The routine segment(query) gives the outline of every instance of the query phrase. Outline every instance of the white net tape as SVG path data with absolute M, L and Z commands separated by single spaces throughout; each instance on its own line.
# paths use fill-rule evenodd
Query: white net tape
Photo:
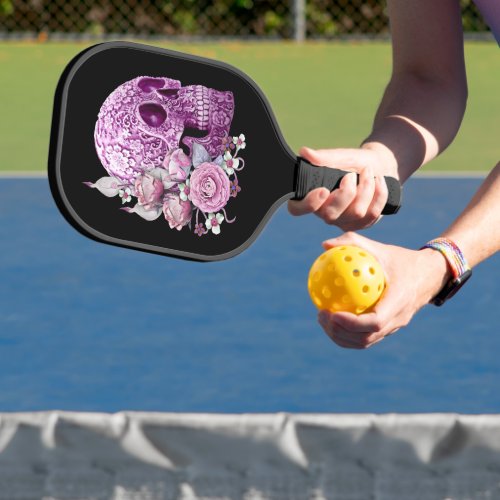
M 480 415 L 474 416 L 447 414 L 402 415 L 334 414 L 182 414 L 129 412 L 113 414 L 43 412 L 0 414 L 0 500 L 195 500 L 235 499 L 252 500 L 496 500 L 500 499 L 500 415 Z

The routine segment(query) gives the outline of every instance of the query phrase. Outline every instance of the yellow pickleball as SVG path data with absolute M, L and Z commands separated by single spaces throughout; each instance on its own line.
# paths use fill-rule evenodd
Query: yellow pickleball
M 365 250 L 355 246 L 341 246 L 329 249 L 317 258 L 311 268 L 308 278 L 308 290 L 314 304 L 320 309 L 325 309 L 333 312 L 346 311 L 358 314 L 368 312 L 370 308 L 376 304 L 382 294 L 385 287 L 385 279 L 383 269 L 375 257 Z

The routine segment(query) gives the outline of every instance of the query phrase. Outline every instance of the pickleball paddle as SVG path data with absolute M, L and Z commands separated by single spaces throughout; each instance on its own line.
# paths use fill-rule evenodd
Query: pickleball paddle
M 49 179 L 53 195 L 61 212 L 76 229 L 96 241 L 177 257 L 203 261 L 221 260 L 239 254 L 253 242 L 277 208 L 288 199 L 302 199 L 310 190 L 323 186 L 331 190 L 336 189 L 346 172 L 337 169 L 313 165 L 294 154 L 283 138 L 269 104 L 263 93 L 249 77 L 228 64 L 168 50 L 129 42 L 109 42 L 93 46 L 78 54 L 68 65 L 60 78 L 55 95 L 49 158 Z M 390 194 L 383 214 L 395 213 L 400 207 L 401 187 L 397 179 L 385 177 Z

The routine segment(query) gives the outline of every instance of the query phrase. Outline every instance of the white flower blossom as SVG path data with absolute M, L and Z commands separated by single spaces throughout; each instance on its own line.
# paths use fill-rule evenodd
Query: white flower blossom
M 226 151 L 223 157 L 224 160 L 222 166 L 225 171 L 228 175 L 229 176 L 233 174 L 235 169 L 238 168 L 239 164 L 239 159 L 237 158 L 233 158 L 230 152 Z
M 240 149 L 245 149 L 246 145 L 245 139 L 245 135 L 243 134 L 241 134 L 237 137 L 233 137 L 233 142 L 236 146 L 237 150 Z
M 120 189 L 118 193 L 122 200 L 122 204 L 129 202 L 132 200 L 132 192 L 130 188 L 128 187 L 124 189 Z
M 212 229 L 212 233 L 217 235 L 220 234 L 220 225 L 223 221 L 224 220 L 224 216 L 220 213 L 215 214 L 211 212 L 208 216 L 207 221 L 206 219 L 205 224 L 208 230 Z

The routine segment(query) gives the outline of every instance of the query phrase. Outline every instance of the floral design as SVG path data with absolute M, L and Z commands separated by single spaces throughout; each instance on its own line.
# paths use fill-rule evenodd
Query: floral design
M 173 193 L 169 193 L 164 197 L 163 212 L 165 217 L 171 229 L 175 228 L 180 231 L 182 227 L 186 225 L 190 222 L 192 214 L 192 208 L 189 202 L 181 200 L 179 195 Z
M 143 205 L 146 210 L 150 210 L 153 206 L 159 202 L 163 196 L 164 190 L 164 186 L 161 180 L 156 178 L 147 173 L 138 177 L 135 182 L 135 193 L 138 198 L 138 204 Z M 132 201 L 130 199 L 126 201 Z
M 204 227 L 202 223 L 197 223 L 195 226 L 194 232 L 199 236 L 201 236 L 207 233 L 207 231 Z
M 96 189 L 108 197 L 120 196 L 122 205 L 131 202 L 135 196 L 137 200 L 135 205 L 122 207 L 125 212 L 134 213 L 147 221 L 157 220 L 162 214 L 171 229 L 181 230 L 185 227 L 191 229 L 194 218 L 193 233 L 200 237 L 210 233 L 214 235 L 220 234 L 222 222 L 233 223 L 236 218 L 229 219 L 226 210 L 230 197 L 234 198 L 241 190 L 237 175 L 244 167 L 244 159 L 238 156 L 240 151 L 246 147 L 245 137 L 242 133 L 236 137 L 227 136 L 222 139 L 222 153 L 214 157 L 200 144 L 194 142 L 192 146 L 192 154 L 188 156 L 181 148 L 168 151 L 160 167 L 149 164 L 135 165 L 126 162 L 127 155 L 120 152 L 123 170 L 134 168 L 137 175 L 125 180 L 119 176 L 103 177 L 94 183 L 84 182 L 88 187 Z
M 223 163 L 223 167 L 227 174 L 230 176 L 234 173 L 234 170 L 238 168 L 239 164 L 239 159 L 232 156 L 230 152 L 226 151 L 223 157 L 224 161 Z
M 213 212 L 218 211 L 226 205 L 229 198 L 230 190 L 230 182 L 228 176 L 221 166 L 210 162 L 204 162 L 197 167 L 191 175 L 190 182 L 190 190 L 191 200 L 194 206 L 205 212 Z
M 132 196 L 131 195 L 132 193 L 130 188 L 128 187 L 124 188 L 126 189 L 120 189 L 118 192 L 119 195 L 122 200 L 122 204 L 129 202 L 132 200 Z
M 224 216 L 220 213 L 214 214 L 215 213 L 210 213 L 207 218 L 205 224 L 207 228 L 207 229 L 211 229 L 213 234 L 219 234 L 221 230 L 220 229 L 220 225 L 223 221 L 224 220 Z
M 185 183 L 180 183 L 179 186 L 180 194 L 180 198 L 184 201 L 190 199 L 190 181 L 188 178 Z
M 246 145 L 245 141 L 245 137 L 244 134 L 241 134 L 237 137 L 233 137 L 233 142 L 236 146 L 237 149 L 245 149 Z
M 238 179 L 236 177 L 232 182 L 231 180 L 230 189 L 230 196 L 235 197 L 236 197 L 239 192 L 241 191 L 241 188 L 238 183 Z

